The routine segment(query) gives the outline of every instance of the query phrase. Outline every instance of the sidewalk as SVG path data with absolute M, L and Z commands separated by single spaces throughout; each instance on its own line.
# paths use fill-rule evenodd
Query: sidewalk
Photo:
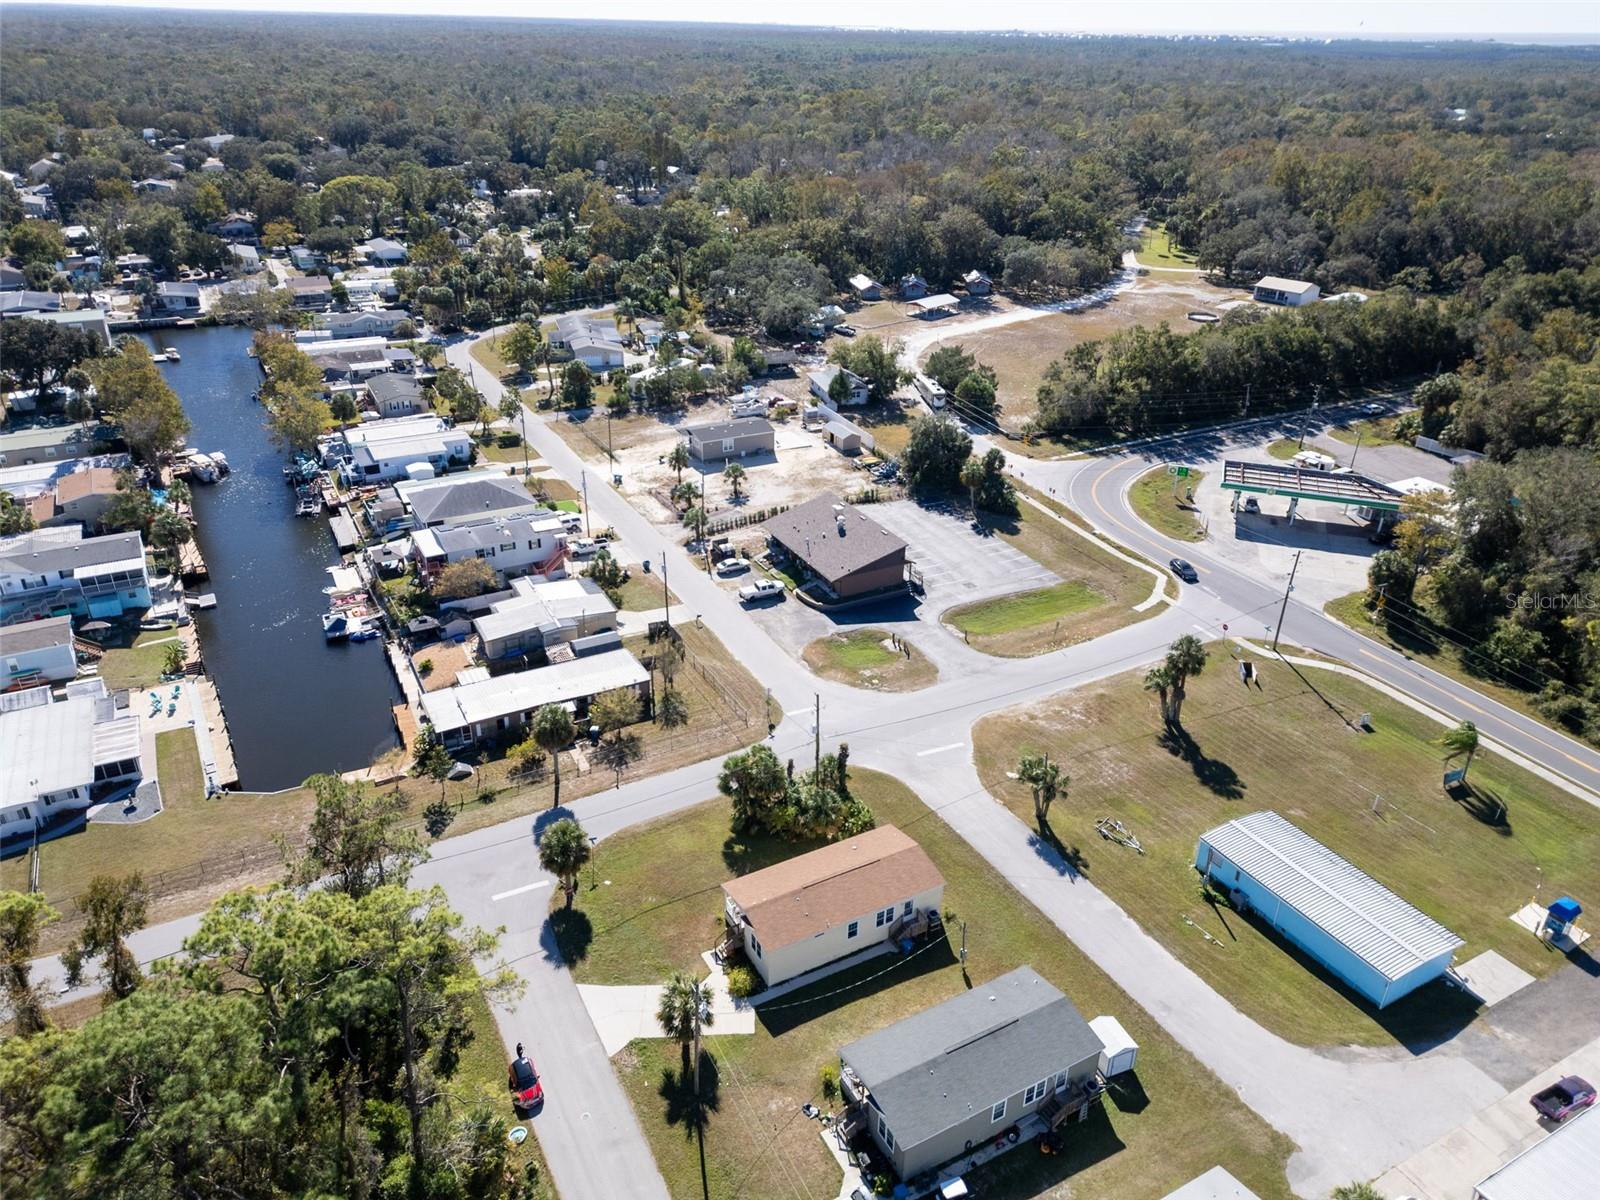
M 1459 1200 L 1472 1194 L 1475 1185 L 1507 1161 L 1550 1134 L 1552 1127 L 1539 1120 L 1529 1104 L 1531 1096 L 1559 1078 L 1574 1074 L 1593 1080 L 1600 1077 L 1600 1039 L 1596 1039 L 1482 1110 L 1444 1136 L 1383 1175 L 1375 1182 L 1379 1193 L 1388 1196 L 1411 1195 L 1420 1200 Z

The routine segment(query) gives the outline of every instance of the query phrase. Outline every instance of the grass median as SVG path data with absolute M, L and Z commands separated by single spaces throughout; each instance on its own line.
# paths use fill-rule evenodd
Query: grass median
M 1251 1018 L 1301 1044 L 1426 1045 L 1470 1019 L 1458 992 L 1437 981 L 1379 1013 L 1266 928 L 1201 899 L 1192 865 L 1198 835 L 1236 815 L 1271 808 L 1464 938 L 1458 962 L 1491 948 L 1537 977 L 1566 961 L 1507 918 L 1534 896 L 1600 892 L 1600 833 L 1590 808 L 1577 798 L 1485 751 L 1476 755 L 1465 794 L 1455 798 L 1442 790 L 1442 725 L 1348 676 L 1321 669 L 1258 661 L 1261 687 L 1245 687 L 1226 652 L 1213 645 L 1210 669 L 1190 683 L 1181 736 L 1165 732 L 1138 674 L 1123 675 L 1057 698 L 992 715 L 975 730 L 974 751 L 984 785 L 1024 820 L 1033 822 L 1029 789 L 1009 776 L 1025 752 L 1049 752 L 1072 781 L 1049 815 L 1055 836 L 1078 856 L 1082 870 L 1156 938 Z M 1095 822 L 1101 816 L 1122 819 L 1143 844 L 1143 855 L 1096 837 Z M 1362 713 L 1371 713 L 1375 733 L 1357 728 Z
M 891 633 L 881 629 L 866 628 L 816 639 L 805 648 L 802 657 L 809 668 L 818 675 L 854 686 L 885 691 L 911 691 L 931 685 L 937 678 L 937 668 L 908 641 L 891 642 Z
M 785 1007 L 758 1018 L 754 1035 L 709 1034 L 702 1070 L 703 1114 L 697 1121 L 678 1046 L 662 1039 L 635 1040 L 614 1061 L 673 1197 L 833 1195 L 839 1171 L 799 1106 L 807 1101 L 838 1111 L 821 1093 L 820 1072 L 844 1044 L 1027 963 L 1065 991 L 1085 1016 L 1115 1013 L 1141 1046 L 1136 1088 L 1109 1097 L 1102 1113 L 1066 1129 L 1066 1154 L 1047 1158 L 1026 1147 L 967 1177 L 986 1196 L 1115 1195 L 1127 1200 L 1155 1200 L 1221 1160 L 1262 1198 L 1289 1196 L 1283 1167 L 1291 1147 L 1185 1051 L 939 818 L 900 783 L 876 772 L 852 771 L 852 788 L 872 806 L 880 824 L 898 824 L 922 845 L 946 877 L 951 939 L 888 971 L 884 959 L 841 973 L 782 999 Z M 718 800 L 603 841 L 574 903 L 588 937 L 572 967 L 580 984 L 658 983 L 672 969 L 705 970 L 699 956 L 720 933 L 722 881 L 813 847 L 729 836 L 727 802 Z M 956 953 L 962 922 L 967 932 L 966 978 Z
M 1191 467 L 1187 476 L 1181 479 L 1168 473 L 1168 467 L 1162 466 L 1154 468 L 1137 479 L 1129 491 L 1129 501 L 1136 515 L 1159 533 L 1178 540 L 1199 541 L 1206 535 L 1197 508 L 1183 499 L 1183 492 L 1197 489 L 1204 475 Z

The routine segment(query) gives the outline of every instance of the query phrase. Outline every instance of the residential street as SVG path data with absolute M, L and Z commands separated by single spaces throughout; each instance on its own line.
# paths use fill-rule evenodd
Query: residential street
M 1169 544 L 1143 527 L 1127 508 L 1123 491 L 1157 451 L 1059 462 L 1013 460 L 1014 470 L 1035 487 L 1052 488 L 1119 541 L 1161 562 L 1175 552 L 1195 560 L 1202 580 L 1157 616 L 1089 642 L 1030 659 L 985 659 L 983 670 L 897 697 L 887 710 L 882 696 L 815 679 L 678 546 L 671 546 L 538 416 L 527 415 L 526 436 L 544 461 L 574 481 L 584 472 L 592 510 L 638 552 L 665 560 L 684 612 L 697 614 L 768 689 L 785 715 L 772 740 L 779 757 L 809 756 L 813 697 L 821 696 L 824 743 L 849 740 L 853 762 L 901 778 L 1220 1079 L 1301 1148 L 1290 1163 L 1291 1183 L 1308 1197 L 1400 1163 L 1505 1094 L 1506 1088 L 1448 1044 L 1417 1057 L 1372 1051 L 1331 1055 L 1290 1045 L 1244 1016 L 1150 937 L 1086 879 L 1073 877 L 1056 854 L 984 792 L 972 762 L 971 726 L 990 711 L 1060 692 L 1152 662 L 1177 635 L 1269 637 L 1282 596 L 1281 581 L 1243 578 L 1206 554 L 1204 545 Z M 495 1012 L 507 1046 L 522 1039 L 544 1073 L 551 1098 L 534 1123 L 557 1184 L 569 1199 L 665 1195 L 647 1145 L 573 984 L 549 945 L 544 921 L 550 883 L 537 866 L 535 838 L 549 813 L 439 842 L 415 882 L 441 885 L 468 921 L 505 931 L 502 952 L 526 985 L 522 997 Z M 1461 700 L 1461 689 L 1302 606 L 1290 603 L 1287 639 L 1361 665 L 1379 679 L 1452 713 L 1471 711 L 1487 737 L 1591 786 L 1600 785 L 1600 756 L 1476 694 Z M 717 759 L 576 801 L 571 810 L 597 838 L 713 797 Z M 132 943 L 142 961 L 175 951 L 193 918 L 143 931 Z M 486 373 L 477 377 L 493 403 L 501 388 Z M 468 342 L 450 347 L 450 361 L 464 366 Z M 605 873 L 602 841 L 595 870 Z

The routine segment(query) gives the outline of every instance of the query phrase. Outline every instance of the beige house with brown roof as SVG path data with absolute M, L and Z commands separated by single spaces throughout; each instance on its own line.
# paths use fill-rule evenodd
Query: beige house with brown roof
M 931 911 L 940 911 L 946 881 L 920 846 L 895 826 L 884 826 L 725 883 L 722 888 L 730 941 L 738 945 L 769 987 L 897 937 Z
M 46 527 L 80 523 L 89 531 L 98 531 L 108 508 L 117 495 L 117 470 L 104 467 L 92 467 L 78 470 L 60 477 L 51 490 L 40 493 L 28 504 L 36 526 Z

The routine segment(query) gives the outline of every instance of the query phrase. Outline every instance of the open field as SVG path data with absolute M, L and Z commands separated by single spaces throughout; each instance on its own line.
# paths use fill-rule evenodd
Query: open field
M 1547 680 L 1532 664 L 1527 665 L 1523 679 L 1529 690 L 1513 688 L 1499 681 L 1474 674 L 1466 665 L 1459 635 L 1418 623 L 1420 615 L 1397 607 L 1391 609 L 1393 620 L 1386 625 L 1375 622 L 1365 603 L 1365 589 L 1328 602 L 1323 608 L 1326 613 L 1353 629 L 1452 679 L 1456 680 L 1536 720 L 1571 736 L 1582 736 L 1581 732 L 1555 726 L 1533 703 L 1532 690 L 1543 687 Z
M 938 344 L 959 344 L 996 371 L 1002 426 L 1009 430 L 1019 429 L 1037 413 L 1037 391 L 1049 365 L 1072 347 L 1085 342 L 1102 339 L 1128 328 L 1166 324 L 1176 333 L 1193 333 L 1203 326 L 1185 319 L 1187 311 L 1212 309 L 1217 302 L 1240 297 L 1239 290 L 1217 288 L 1194 277 L 1154 274 L 1138 279 L 1132 287 L 1099 306 L 1077 312 L 1053 314 L 983 332 L 963 336 L 957 326 Z
M 937 680 L 937 668 L 909 642 L 901 641 L 899 649 L 884 645 L 891 635 L 883 629 L 864 628 L 820 638 L 808 645 L 801 655 L 806 664 L 817 675 L 855 686 L 894 692 L 916 690 L 930 685 Z
M 157 733 L 155 737 L 159 780 L 164 804 L 205 801 L 204 773 L 193 731 L 186 727 Z
M 213 799 L 188 801 L 167 795 L 167 807 L 157 818 L 133 826 L 96 824 L 41 845 L 41 887 L 52 903 L 64 903 L 83 891 L 94 874 L 139 869 L 155 893 L 151 923 L 200 910 L 231 888 L 282 876 L 282 857 L 275 839 L 300 842 L 313 811 L 313 797 L 304 787 L 272 795 L 227 793 Z M 657 774 L 738 749 L 766 734 L 765 692 L 709 630 L 687 623 L 680 630 L 690 658 L 677 669 L 676 686 L 688 704 L 689 724 L 672 731 L 650 721 L 631 727 L 626 754 L 589 750 L 587 770 L 580 770 L 570 753 L 562 761 L 562 799 L 574 799 L 615 786 L 619 769 L 624 780 Z M 554 780 L 548 769 L 536 779 L 510 779 L 510 763 L 502 756 L 479 761 L 474 779 L 444 784 L 444 795 L 457 813 L 447 833 L 456 835 L 550 807 Z M 422 809 L 441 795 L 440 785 L 428 779 L 403 778 L 395 784 L 406 798 L 410 821 L 420 830 Z M 26 889 L 26 855 L 0 862 L 0 887 Z M 74 922 L 64 920 L 46 930 L 46 952 L 55 950 L 77 931 Z M 644 653 L 643 638 L 624 642 L 637 653 Z
M 1195 254 L 1181 248 L 1173 242 L 1164 225 L 1149 225 L 1141 232 L 1139 249 L 1136 253 L 1137 260 L 1142 266 L 1174 268 L 1195 268 Z
M 1283 1167 L 1290 1147 L 1184 1051 L 902 784 L 872 772 L 854 771 L 852 788 L 872 806 L 880 823 L 904 827 L 925 848 L 947 879 L 946 908 L 952 922 L 966 922 L 969 954 L 965 974 L 951 944 L 939 943 L 884 975 L 884 959 L 825 979 L 759 1018 L 753 1036 L 708 1034 L 702 1066 L 703 1122 L 698 1130 L 679 1048 L 666 1040 L 635 1040 L 614 1061 L 674 1197 L 831 1197 L 840 1174 L 798 1106 L 806 1100 L 837 1111 L 822 1095 L 818 1071 L 836 1060 L 839 1046 L 1026 963 L 1066 991 L 1085 1016 L 1114 1012 L 1141 1046 L 1137 1084 L 1109 1095 L 1101 1113 L 1066 1129 L 1067 1154 L 1045 1158 L 1024 1147 L 967 1177 L 988 1198 L 1081 1195 L 1153 1200 L 1221 1160 L 1264 1199 L 1289 1195 Z M 651 983 L 678 967 L 704 970 L 697 956 L 719 935 L 721 881 L 813 847 L 729 837 L 727 803 L 718 800 L 601 843 L 595 873 L 610 885 L 581 885 L 575 908 L 592 939 L 573 969 L 580 983 Z
M 1197 510 L 1182 500 L 1183 491 L 1197 489 L 1204 474 L 1191 468 L 1188 476 L 1180 480 L 1168 475 L 1166 467 L 1156 467 L 1138 478 L 1129 492 L 1130 503 L 1137 516 L 1159 532 L 1176 539 L 1199 542 L 1205 534 Z
M 646 611 L 677 603 L 679 598 L 668 588 L 664 589 L 659 573 L 644 574 L 641 570 L 633 570 L 629 578 L 621 588 L 621 601 L 618 607 L 624 611 Z
M 493 1106 L 495 1112 L 514 1122 L 517 1118 L 511 1107 L 507 1085 L 507 1066 L 512 1056 L 503 1043 L 486 999 L 479 991 L 466 1000 L 470 1037 L 461 1048 L 458 1069 L 451 1082 L 454 1098 L 465 1105 L 483 1097 Z M 532 1191 L 521 1193 L 531 1200 L 554 1200 L 556 1192 L 538 1144 L 536 1119 L 522 1122 L 530 1129 L 530 1136 L 519 1146 L 510 1147 L 509 1160 L 520 1176 L 538 1180 Z
M 1440 725 L 1354 679 L 1328 671 L 1257 661 L 1261 690 L 1243 687 L 1224 647 L 1211 646 L 1211 667 L 1190 684 L 1182 737 L 1163 733 L 1153 698 L 1135 673 L 985 719 L 975 731 L 974 754 L 984 785 L 1022 819 L 1033 822 L 1031 797 L 1026 786 L 1007 777 L 1023 752 L 1049 752 L 1072 781 L 1050 812 L 1051 831 L 1085 873 L 1169 949 L 1254 1020 L 1301 1044 L 1430 1045 L 1471 1017 L 1463 996 L 1437 981 L 1379 1013 L 1258 923 L 1202 901 L 1192 865 L 1198 835 L 1236 815 L 1272 808 L 1464 938 L 1458 962 L 1491 948 L 1534 975 L 1545 975 L 1566 961 L 1507 919 L 1535 894 L 1593 894 L 1600 886 L 1600 825 L 1586 804 L 1485 751 L 1472 762 L 1469 793 L 1457 800 L 1441 791 Z M 1096 837 L 1094 823 L 1100 817 L 1121 818 L 1144 845 L 1144 855 Z M 1376 733 L 1361 732 L 1354 722 L 1371 712 Z

